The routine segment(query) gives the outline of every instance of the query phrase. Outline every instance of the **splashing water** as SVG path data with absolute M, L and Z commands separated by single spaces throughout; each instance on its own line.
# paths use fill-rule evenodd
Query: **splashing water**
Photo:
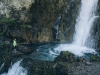
M 56 49 L 55 47 L 55 50 L 60 52 L 61 51 L 69 51 L 75 54 L 75 55 L 82 56 L 85 54 L 83 53 L 96 53 L 94 49 L 89 48 L 88 49 L 85 45 L 88 40 L 87 39 L 90 35 L 90 31 L 93 25 L 93 23 L 95 19 L 97 16 L 95 14 L 98 1 L 99 0 L 82 0 L 81 3 L 82 3 L 79 14 L 78 18 L 76 20 L 77 22 L 75 26 L 76 26 L 75 31 L 74 38 L 73 36 L 74 42 L 73 40 L 72 44 L 62 44 L 57 47 Z
M 76 32 L 74 36 L 74 42 L 72 42 L 80 46 L 84 46 L 87 39 L 90 34 L 91 27 L 93 26 L 93 23 L 95 19 L 97 16 L 95 14 L 98 1 L 99 0 L 82 0 L 82 4 L 81 9 L 79 15 L 78 19 L 77 17 L 77 22 L 75 26 L 76 26 L 75 32 L 76 30 Z
M 8 70 L 8 73 L 0 74 L 3 75 L 27 75 L 27 70 L 23 69 L 20 65 L 20 64 L 22 60 L 21 60 L 17 62 Z
M 93 51 L 95 50 L 90 48 L 84 47 L 83 47 L 73 44 L 62 44 L 60 45 L 56 48 L 55 49 L 57 52 L 58 50 L 60 54 L 61 51 L 69 51 L 78 56 L 83 56 L 85 52 L 86 53 L 91 53 L 95 54 L 97 52 Z

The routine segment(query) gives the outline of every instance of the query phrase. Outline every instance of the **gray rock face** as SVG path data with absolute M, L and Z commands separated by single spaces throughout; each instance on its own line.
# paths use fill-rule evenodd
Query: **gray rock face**
M 0 16 L 4 16 L 4 17 L 18 19 L 24 21 L 26 20 L 24 19 L 28 19 L 28 16 L 26 15 L 28 12 L 33 2 L 34 4 L 35 0 L 15 0 L 17 1 L 13 0 L 0 0 Z
M 73 36 L 75 29 L 76 20 L 79 10 L 81 0 L 72 0 L 74 1 L 70 0 L 68 0 L 64 2 L 64 5 L 61 11 L 62 11 L 62 18 L 59 31 L 59 38 L 61 41 L 65 41 L 69 43 L 70 42 L 72 42 L 73 38 Z
M 97 44 L 97 51 L 98 49 L 100 53 L 100 0 L 99 0 L 98 7 L 98 15 L 99 17 L 97 21 L 97 33 L 98 37 Z
M 38 28 L 40 29 L 39 33 L 40 33 L 37 38 L 40 38 L 40 35 L 44 33 L 41 32 L 45 32 L 45 34 L 49 34 L 47 33 L 49 32 L 50 35 L 45 36 L 48 37 L 50 38 L 46 41 L 51 41 L 56 39 L 54 37 L 58 36 L 58 38 L 57 39 L 61 41 L 66 41 L 67 39 L 67 42 L 71 42 L 72 40 L 73 35 L 74 31 L 74 28 L 77 15 L 78 9 L 79 11 L 80 0 L 68 1 L 70 0 L 65 1 L 67 0 L 56 0 L 58 1 L 52 0 L 48 1 L 44 0 L 45 1 L 36 1 L 33 5 L 32 7 L 35 7 L 33 8 L 31 8 L 31 12 L 33 12 L 33 22 L 32 20 L 34 28 Z M 56 20 L 60 17 L 61 17 L 60 24 L 57 29 L 57 25 L 54 32 L 50 29 L 54 27 Z M 47 29 L 48 31 L 44 31 L 44 29 Z M 41 36 L 44 38 L 44 35 Z
M 80 0 L 71 1 L 61 0 L 49 0 L 51 1 L 43 0 L 44 1 L 38 0 L 22 0 L 18 1 L 20 0 L 13 1 L 15 0 L 9 0 L 5 1 L 1 0 L 0 7 L 1 7 L 0 11 L 0 15 L 4 18 L 4 17 L 12 19 L 12 20 L 9 21 L 8 19 L 3 19 L 3 22 L 6 22 L 6 28 L 3 29 L 6 31 L 2 31 L 9 37 L 15 37 L 20 38 L 20 37 L 24 39 L 26 43 L 29 43 L 30 40 L 32 43 L 39 42 L 49 42 L 57 40 L 53 37 L 59 36 L 58 37 L 57 39 L 60 41 L 66 40 L 70 42 L 72 39 L 73 34 L 74 30 L 74 26 L 77 13 L 80 4 Z M 54 27 L 56 20 L 60 17 L 62 18 L 60 19 L 58 29 L 55 30 L 57 31 L 53 31 L 52 28 Z M 14 23 L 11 25 L 12 21 Z M 16 24 L 14 28 L 14 26 L 11 26 Z M 7 22 L 11 22 L 10 24 Z M 17 22 L 19 23 L 16 23 Z M 55 35 L 56 34 L 58 35 Z
M 95 44 L 95 48 L 99 53 L 100 51 L 100 0 L 99 0 L 97 10 L 97 14 L 96 15 L 98 16 L 95 21 L 94 23 L 93 32 L 92 30 L 93 34 L 93 37 L 95 41 L 94 40 Z

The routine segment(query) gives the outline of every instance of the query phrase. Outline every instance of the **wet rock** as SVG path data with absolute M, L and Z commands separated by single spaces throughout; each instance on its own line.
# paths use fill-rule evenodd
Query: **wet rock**
M 67 1 L 63 0 L 64 3 L 63 4 L 61 12 L 62 12 L 61 18 L 62 16 L 60 25 L 59 30 L 59 37 L 60 41 L 65 42 L 65 41 L 69 43 L 71 43 L 72 42 L 75 29 L 76 20 L 80 6 L 81 2 L 81 0 L 71 0 L 73 1 L 69 0 L 65 0 Z
M 8 72 L 8 70 L 11 65 L 12 57 L 9 58 L 5 60 L 7 60 L 2 63 L 2 65 L 0 65 L 0 74 L 4 73 L 4 72 Z M 2 67 L 1 66 L 2 66 Z
M 74 54 L 69 52 L 70 51 L 61 51 L 60 55 L 55 58 L 55 62 L 75 62 L 76 60 L 75 55 Z
M 91 55 L 90 60 L 91 61 L 100 61 L 100 57 L 96 55 Z
M 92 63 L 88 61 L 84 64 L 88 66 L 92 65 Z
M 17 46 L 17 50 L 18 52 L 16 53 L 21 54 L 29 54 L 35 51 L 32 47 L 25 46 L 23 45 L 19 45 Z
M 21 64 L 24 68 L 28 69 L 29 75 L 34 75 L 34 74 L 39 75 L 43 74 L 41 75 L 81 75 L 79 74 L 85 75 L 85 74 L 89 75 L 93 74 L 91 75 L 95 75 L 96 72 L 96 75 L 99 75 L 100 74 L 99 70 L 100 72 L 100 64 L 99 66 L 100 62 L 85 62 L 87 63 L 81 62 L 71 62 L 73 63 L 58 61 L 60 62 L 55 62 L 41 61 L 34 60 L 29 58 L 25 58 Z
M 99 18 L 100 14 L 100 1 L 98 0 L 97 8 L 97 12 L 96 13 L 97 17 L 95 21 L 94 22 L 93 31 L 91 31 L 93 36 L 92 36 L 94 40 L 95 46 L 96 51 L 99 52 L 100 55 L 100 16 Z
M 54 63 L 53 62 L 41 61 L 33 60 L 29 58 L 25 58 L 23 61 L 23 63 L 21 65 L 27 69 L 28 69 L 29 72 L 27 73 L 30 75 L 35 75 L 33 74 L 40 75 L 55 75 L 56 71 L 54 67 L 53 69 Z M 26 62 L 26 63 L 25 64 L 25 62 Z
M 87 60 L 83 57 L 76 57 L 76 61 L 78 62 L 82 62 L 85 63 L 86 61 Z
M 4 40 L 4 36 L 2 41 L 2 38 L 0 41 L 0 65 L 5 62 L 5 61 L 10 59 L 10 53 L 9 53 L 11 49 L 10 41 L 8 41 Z

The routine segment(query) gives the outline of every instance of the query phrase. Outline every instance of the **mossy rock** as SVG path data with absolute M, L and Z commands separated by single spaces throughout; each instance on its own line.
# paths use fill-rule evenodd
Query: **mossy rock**
M 61 51 L 60 55 L 55 58 L 55 62 L 61 61 L 62 62 L 72 62 L 76 61 L 75 55 L 72 53 L 68 51 Z
M 93 55 L 90 57 L 90 61 L 99 61 L 99 57 L 97 55 Z

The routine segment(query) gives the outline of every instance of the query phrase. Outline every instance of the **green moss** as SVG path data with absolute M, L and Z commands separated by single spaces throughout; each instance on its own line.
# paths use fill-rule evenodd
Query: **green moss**
M 63 52 L 65 51 L 61 52 L 61 55 L 64 56 L 70 55 L 73 54 L 67 51 Z
M 98 57 L 94 55 L 93 54 L 90 58 L 91 61 L 97 61 L 98 59 Z
M 76 60 L 75 55 L 72 53 L 68 51 L 61 51 L 60 55 L 55 58 L 54 62 L 60 62 L 58 61 L 65 62 L 75 62 Z

